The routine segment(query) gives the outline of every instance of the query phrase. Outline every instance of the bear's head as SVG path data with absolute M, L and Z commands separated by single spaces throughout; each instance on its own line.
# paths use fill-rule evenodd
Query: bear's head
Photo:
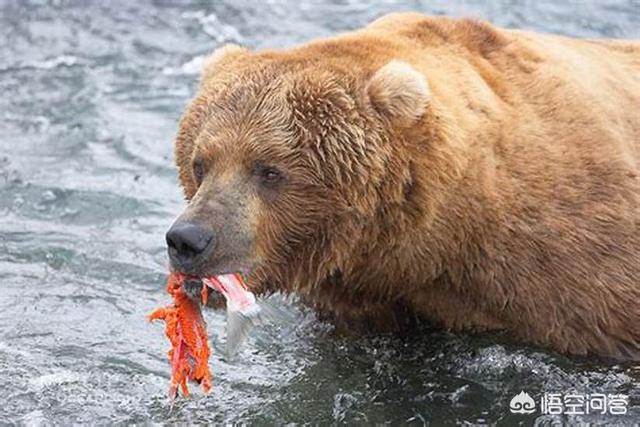
M 198 92 L 181 119 L 175 147 L 179 176 L 188 204 L 166 235 L 172 269 L 199 276 L 241 272 L 247 277 L 249 287 L 259 292 L 274 290 L 294 291 L 315 284 L 334 273 L 348 268 L 371 236 L 371 230 L 380 227 L 380 216 L 393 205 L 405 202 L 411 182 L 410 160 L 404 150 L 405 137 L 429 108 L 429 90 L 425 77 L 405 62 L 390 60 L 371 68 L 334 60 L 322 60 L 301 54 L 272 52 L 256 53 L 231 45 L 219 49 L 207 60 Z

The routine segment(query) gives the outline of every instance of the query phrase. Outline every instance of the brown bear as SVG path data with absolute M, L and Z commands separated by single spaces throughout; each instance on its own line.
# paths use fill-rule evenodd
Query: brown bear
M 253 52 L 232 44 L 217 50 L 206 63 L 198 92 L 181 119 L 175 149 L 179 178 L 189 204 L 167 234 L 172 269 L 199 276 L 242 271 L 253 291 L 295 293 L 342 327 L 399 328 L 421 318 L 449 330 L 502 330 L 521 340 L 573 354 L 595 354 L 624 358 L 640 358 L 640 43 L 608 40 L 585 40 L 499 28 L 474 20 L 408 14 L 387 15 L 361 30 L 290 49 Z

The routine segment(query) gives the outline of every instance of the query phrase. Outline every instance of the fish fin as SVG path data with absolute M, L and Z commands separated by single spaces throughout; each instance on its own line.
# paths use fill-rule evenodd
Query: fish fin
M 237 311 L 227 310 L 227 354 L 230 358 L 235 355 L 246 340 L 251 330 L 256 325 L 256 318 L 247 316 Z

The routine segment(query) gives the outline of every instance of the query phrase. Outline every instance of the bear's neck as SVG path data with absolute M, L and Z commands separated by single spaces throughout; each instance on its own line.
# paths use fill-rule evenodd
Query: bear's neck
M 365 280 L 369 283 L 377 281 L 371 277 L 380 277 L 379 291 L 385 290 L 385 283 L 394 284 L 401 283 L 407 292 L 423 288 L 430 283 L 448 281 L 460 286 L 474 274 L 473 264 L 483 263 L 482 252 L 492 245 L 491 238 L 500 232 L 500 221 L 504 216 L 496 176 L 496 161 L 492 143 L 479 128 L 478 123 L 459 119 L 463 106 L 459 111 L 442 107 L 443 103 L 434 99 L 421 125 L 406 130 L 403 139 L 409 142 L 398 149 L 396 153 L 411 179 L 403 184 L 404 200 L 400 203 L 381 203 L 381 209 L 360 244 L 369 250 L 363 250 L 361 269 L 367 272 Z M 491 108 L 487 105 L 485 112 L 492 114 Z

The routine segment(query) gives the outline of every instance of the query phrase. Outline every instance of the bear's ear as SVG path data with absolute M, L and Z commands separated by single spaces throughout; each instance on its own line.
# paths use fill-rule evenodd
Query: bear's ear
M 429 87 L 426 78 L 410 65 L 405 62 L 397 60 L 392 60 L 377 71 L 371 78 L 367 86 L 367 93 L 373 107 L 382 114 L 393 120 L 399 120 L 405 123 L 412 123 L 425 113 L 430 97 Z
M 251 52 L 247 49 L 238 45 L 232 44 L 227 44 L 215 50 L 210 56 L 205 59 L 203 64 L 201 81 L 205 81 L 217 73 L 218 71 L 223 70 L 225 65 L 233 60 L 243 56 L 247 55 Z

